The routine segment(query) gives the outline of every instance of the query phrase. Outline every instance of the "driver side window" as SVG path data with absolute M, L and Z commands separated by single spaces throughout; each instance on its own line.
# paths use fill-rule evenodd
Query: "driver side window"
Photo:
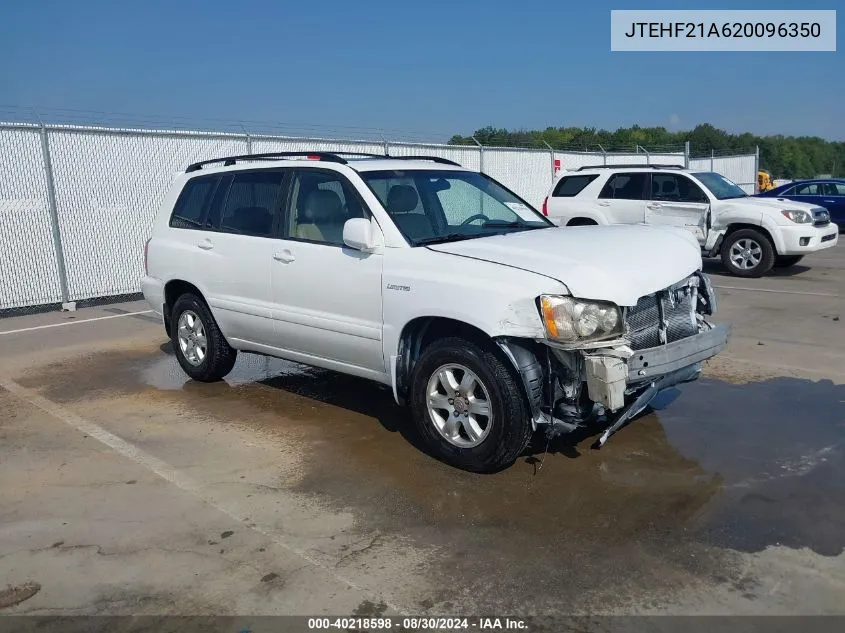
M 436 191 L 437 196 L 449 226 L 459 226 L 472 217 L 482 215 L 491 220 L 512 221 L 515 213 L 502 203 L 477 187 L 465 181 L 458 179 L 450 180 L 450 188 Z M 478 222 L 481 222 L 483 218 L 479 218 Z M 473 225 L 477 222 L 473 220 Z

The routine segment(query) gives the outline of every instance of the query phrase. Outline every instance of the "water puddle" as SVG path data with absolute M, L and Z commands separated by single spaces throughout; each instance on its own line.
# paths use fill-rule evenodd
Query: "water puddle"
M 504 472 L 483 476 L 457 471 L 427 456 L 416 435 L 408 412 L 394 405 L 389 389 L 368 381 L 266 357 L 243 354 L 225 383 L 201 384 L 188 380 L 165 344 L 159 351 L 103 354 L 42 368 L 20 381 L 61 402 L 143 393 L 151 408 L 176 399 L 205 417 L 270 429 L 296 426 L 303 434 L 308 467 L 299 489 L 360 509 L 374 527 L 409 531 L 437 526 L 445 540 L 457 538 L 463 528 L 497 533 L 496 547 L 503 551 L 528 547 L 557 557 L 561 538 L 573 547 L 606 548 L 636 544 L 670 550 L 683 541 L 754 552 L 771 545 L 809 548 L 823 555 L 838 555 L 845 545 L 845 385 L 788 378 L 733 384 L 709 378 L 684 386 L 682 396 L 666 410 L 640 418 L 616 434 L 602 450 L 591 450 L 592 437 L 577 443 L 536 441 L 530 453 Z

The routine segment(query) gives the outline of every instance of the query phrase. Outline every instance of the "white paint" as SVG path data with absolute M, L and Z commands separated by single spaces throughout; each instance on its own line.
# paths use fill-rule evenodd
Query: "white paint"
M 501 269 L 507 267 L 528 271 L 562 282 L 574 296 L 585 299 L 611 301 L 619 305 L 631 306 L 636 304 L 639 298 L 667 287 L 685 278 L 701 267 L 700 249 L 694 239 L 683 230 L 672 227 L 651 228 L 640 225 L 614 225 L 605 227 L 590 226 L 536 230 L 433 245 L 427 248 L 440 252 L 487 261 Z M 442 271 L 465 271 L 467 267 L 459 260 L 429 258 L 425 268 L 440 267 Z M 480 297 L 473 303 L 477 309 L 493 313 L 500 307 Z M 418 300 L 431 304 L 433 295 L 422 295 Z M 439 296 L 443 300 L 449 291 L 444 283 Z
M 152 310 L 144 310 L 133 312 L 99 317 L 95 317 L 88 319 L 69 321 L 61 323 L 36 326 L 5 331 L 0 331 L 0 335 L 12 334 L 25 332 L 71 325 L 116 318 L 133 316 L 137 315 L 146 314 L 153 312 Z
M 673 226 L 686 230 L 706 251 L 714 245 L 719 235 L 723 235 L 729 226 L 739 223 L 764 227 L 771 237 L 778 255 L 802 255 L 835 247 L 838 241 L 838 227 L 832 223 L 824 227 L 796 223 L 782 215 L 783 210 L 802 211 L 811 215 L 824 209 L 818 206 L 792 200 L 746 196 L 719 199 L 697 170 L 648 168 L 641 167 L 626 168 L 586 169 L 575 174 L 565 173 L 560 178 L 595 178 L 573 197 L 553 196 L 557 183 L 549 190 L 547 205 L 548 217 L 558 226 L 566 226 L 572 219 L 589 219 L 600 225 L 627 224 L 647 224 L 653 226 Z M 651 182 L 646 184 L 648 200 L 601 197 L 609 180 L 618 174 L 639 173 L 645 172 Z M 687 200 L 674 197 L 684 185 L 687 191 Z M 728 186 L 742 187 L 721 175 L 721 180 Z M 809 243 L 803 247 L 800 243 L 801 237 L 810 237 Z M 633 245 L 625 252 L 640 254 Z M 708 209 L 712 228 L 707 228 Z M 822 238 L 831 235 L 832 239 L 822 242 Z M 661 195 L 655 195 L 657 186 Z
M 842 296 L 837 294 L 815 292 L 799 291 L 793 291 L 773 289 L 768 289 L 745 287 L 728 286 L 714 285 L 714 288 L 722 289 L 746 291 L 770 293 L 783 294 L 829 297 L 834 298 L 839 298 Z
M 276 535 L 252 523 L 247 523 L 248 517 L 242 513 L 221 504 L 205 491 L 202 485 L 183 473 L 137 446 L 117 436 L 100 426 L 82 417 L 10 379 L 0 379 L 0 386 L 24 401 L 46 412 L 61 421 L 107 446 L 119 454 L 131 460 L 184 491 L 269 539 L 282 548 L 294 554 L 314 566 L 324 571 L 336 580 L 355 590 L 371 595 L 376 593 L 337 573 L 334 569 L 311 556 L 305 551 L 284 541 Z M 381 596 L 376 598 L 398 613 L 410 611 L 390 603 Z

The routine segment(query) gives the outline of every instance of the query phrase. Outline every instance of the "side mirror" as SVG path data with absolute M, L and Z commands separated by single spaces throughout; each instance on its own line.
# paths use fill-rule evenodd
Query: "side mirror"
M 371 220 L 363 218 L 353 218 L 346 221 L 343 228 L 343 243 L 350 248 L 363 252 L 368 253 L 372 252 L 384 243 L 377 228 L 373 225 Z

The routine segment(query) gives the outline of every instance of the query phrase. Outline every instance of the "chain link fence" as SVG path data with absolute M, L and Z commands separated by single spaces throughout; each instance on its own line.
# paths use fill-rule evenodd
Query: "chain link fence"
M 642 151 L 618 152 L 512 148 L 377 141 L 364 141 L 189 131 L 169 131 L 0 122 L 0 317 L 34 308 L 137 294 L 143 269 L 143 248 L 159 205 L 175 176 L 190 163 L 213 157 L 279 151 L 340 151 L 398 155 L 430 155 L 451 159 L 468 168 L 486 172 L 539 208 L 557 173 L 582 166 L 609 164 L 691 164 L 688 150 L 653 152 Z M 756 175 L 755 155 L 717 158 L 713 168 L 743 185 L 747 171 Z

